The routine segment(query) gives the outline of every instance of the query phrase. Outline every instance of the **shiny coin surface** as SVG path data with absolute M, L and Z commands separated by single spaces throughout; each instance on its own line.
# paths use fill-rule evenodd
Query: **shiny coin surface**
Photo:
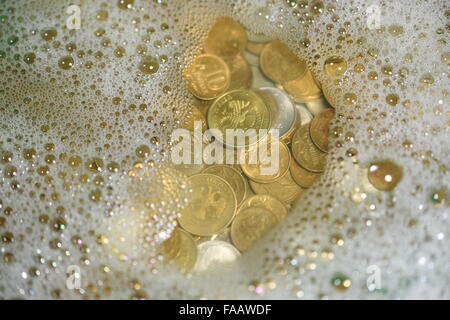
M 198 174 L 188 178 L 192 190 L 191 201 L 182 211 L 181 216 L 178 220 L 181 227 L 192 234 L 202 236 L 210 236 L 219 232 L 227 226 L 234 217 L 237 205 L 236 196 L 231 186 L 223 179 L 217 176 L 210 174 Z
M 186 69 L 184 74 L 187 81 L 188 88 L 193 95 L 200 99 L 209 100 L 213 99 L 217 97 L 227 90 L 230 84 L 230 72 L 226 63 L 220 58 L 214 55 L 208 54 L 197 56 L 187 69 Z
M 293 102 L 285 92 L 277 88 L 271 87 L 265 87 L 257 89 L 271 95 L 275 100 L 278 110 L 278 116 L 276 124 L 273 127 L 273 129 L 279 129 L 279 137 L 282 138 L 286 135 L 293 126 L 296 120 L 296 111 Z
M 301 166 L 309 171 L 318 173 L 323 172 L 325 167 L 326 161 L 326 154 L 318 149 L 312 141 L 309 132 L 309 125 L 305 125 L 300 128 L 297 131 L 294 135 L 292 141 L 292 154 L 294 158 Z
M 196 107 L 192 107 L 191 112 L 183 126 L 183 128 L 192 131 L 194 131 L 195 127 L 194 126 L 196 121 L 201 123 L 201 127 L 199 128 L 203 131 L 202 132 L 206 131 L 207 127 L 206 119 L 202 112 Z
M 230 72 L 230 85 L 228 90 L 243 89 L 247 89 L 251 87 L 253 79 L 252 75 L 252 71 L 250 65 L 242 55 L 238 55 L 230 59 L 225 60 L 229 68 Z
M 189 156 L 188 163 L 184 163 L 174 164 L 174 168 L 178 171 L 188 176 L 200 173 L 206 166 L 202 159 L 195 159 L 196 154 L 194 148 L 195 144 L 201 144 L 203 149 L 205 147 L 205 143 L 202 140 L 202 135 L 195 135 L 193 131 L 188 131 L 189 135 L 180 137 L 180 140 L 174 141 L 174 145 L 178 145 L 180 143 L 187 143 L 191 147 Z M 184 140 L 187 139 L 187 141 Z
M 277 219 L 269 210 L 257 207 L 249 207 L 239 212 L 232 224 L 231 229 L 231 237 L 234 244 L 239 250 L 243 252 L 247 250 L 259 239 L 275 226 L 277 222 Z
M 322 92 L 312 73 L 308 70 L 305 75 L 301 77 L 291 81 L 283 82 L 282 85 L 284 88 L 294 100 L 296 102 L 302 102 L 302 103 L 317 99 L 321 97 Z
M 329 148 L 328 143 L 328 134 L 329 126 L 330 122 L 334 116 L 334 110 L 330 108 L 323 111 L 314 117 L 310 125 L 310 135 L 313 142 L 320 150 L 324 152 L 328 152 Z
M 259 56 L 261 53 L 266 44 L 267 43 L 263 43 L 253 42 L 249 41 L 247 44 L 247 50 L 251 53 Z
M 203 242 L 198 245 L 198 254 L 197 261 L 194 267 L 194 272 L 201 272 L 212 269 L 218 266 L 223 266 L 223 264 L 235 262 L 240 256 L 240 252 L 231 244 L 227 242 L 216 240 L 211 240 Z
M 282 202 L 275 198 L 269 195 L 255 195 L 245 200 L 239 209 L 238 213 L 247 208 L 254 207 L 262 208 L 268 210 L 280 221 L 286 217 L 288 213 L 288 209 Z
M 256 194 L 266 194 L 270 195 L 287 204 L 292 204 L 300 196 L 303 191 L 303 189 L 296 184 L 291 175 L 289 170 L 283 177 L 276 181 L 272 183 L 266 184 L 262 184 L 252 181 L 249 182 L 251 187 Z
M 306 62 L 297 57 L 289 48 L 288 46 L 276 40 L 267 44 L 263 49 L 260 55 L 260 64 L 264 74 L 272 80 L 279 83 L 289 82 L 304 76 L 307 70 Z
M 291 161 L 290 166 L 290 171 L 291 175 L 294 180 L 300 187 L 305 188 L 310 188 L 319 177 L 320 177 L 320 173 L 314 173 L 307 170 L 298 165 L 296 161 Z
M 242 150 L 245 162 L 241 164 L 241 168 L 245 175 L 252 180 L 261 183 L 271 183 L 281 178 L 288 172 L 291 159 L 291 156 L 288 148 L 283 142 L 279 141 L 271 143 L 263 139 L 264 144 L 261 142 Z M 255 157 L 256 163 L 249 163 L 252 155 Z M 266 148 L 269 150 L 261 152 L 260 148 Z M 267 155 L 262 158 L 259 156 L 262 154 L 267 153 Z M 277 158 L 272 158 L 272 155 Z
M 197 260 L 197 247 L 191 235 L 190 235 L 185 231 L 179 228 L 175 228 L 170 238 L 163 243 L 163 253 L 166 258 L 171 261 L 174 261 L 176 265 L 180 268 L 184 270 L 189 270 L 193 268 Z
M 244 50 L 247 44 L 247 36 L 246 32 L 238 22 L 226 17 L 224 17 L 217 20 L 215 24 L 210 29 L 204 44 L 204 48 L 205 52 L 217 55 L 221 57 L 227 58 L 235 56 Z
M 207 119 L 209 128 L 218 129 L 222 134 L 222 139 L 218 139 L 228 145 L 241 146 L 249 145 L 248 137 L 257 141 L 263 137 L 259 133 L 259 129 L 269 129 L 271 121 L 270 112 L 263 99 L 256 93 L 250 90 L 235 90 L 226 93 L 219 97 L 211 106 L 208 112 Z M 245 132 L 249 129 L 255 129 L 256 133 L 250 136 L 239 138 L 236 143 L 226 140 L 226 129 L 241 129 Z
M 222 178 L 230 184 L 235 193 L 238 205 L 245 199 L 246 195 L 247 188 L 247 184 L 244 178 L 240 172 L 230 166 L 224 165 L 214 165 L 203 169 L 203 173 L 213 174 Z

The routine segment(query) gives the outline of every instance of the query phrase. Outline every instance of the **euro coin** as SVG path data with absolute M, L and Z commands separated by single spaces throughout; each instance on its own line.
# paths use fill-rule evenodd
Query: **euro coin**
M 314 117 L 310 125 L 310 135 L 313 142 L 320 150 L 324 152 L 328 152 L 329 148 L 328 143 L 328 134 L 329 126 L 330 122 L 334 116 L 334 110 L 330 108 L 323 111 Z
M 230 166 L 224 165 L 214 165 L 204 169 L 203 172 L 204 173 L 212 174 L 220 177 L 229 183 L 235 193 L 238 205 L 245 199 L 246 195 L 247 188 L 247 184 L 244 178 L 240 172 Z
M 263 49 L 260 55 L 260 63 L 263 73 L 269 78 L 275 82 L 280 83 L 284 83 L 298 79 L 304 76 L 307 70 L 306 62 L 297 57 L 289 48 L 288 46 L 277 40 L 274 40 L 267 44 Z
M 276 181 L 272 183 L 267 184 L 263 184 L 252 181 L 250 181 L 250 185 L 254 192 L 259 195 L 262 194 L 267 194 L 272 196 L 276 198 L 286 204 L 291 204 L 296 201 L 303 191 L 303 189 L 296 184 L 291 175 L 289 170 L 283 177 Z
M 198 245 L 198 256 L 197 261 L 194 267 L 194 272 L 202 272 L 213 269 L 215 267 L 219 266 L 223 267 L 224 264 L 231 263 L 235 262 L 240 256 L 240 252 L 231 244 L 227 242 L 216 240 L 211 240 L 203 242 Z
M 190 203 L 183 209 L 178 221 L 181 227 L 192 234 L 200 236 L 210 236 L 219 232 L 227 226 L 234 217 L 237 205 L 236 196 L 231 186 L 223 179 L 217 176 L 210 174 L 198 174 L 188 178 L 192 191 Z
M 245 49 L 247 44 L 247 36 L 246 32 L 238 22 L 226 17 L 224 17 L 217 20 L 215 24 L 210 29 L 204 44 L 204 48 L 205 52 L 226 58 L 234 57 Z
M 251 87 L 253 78 L 252 75 L 252 71 L 250 66 L 246 59 L 242 55 L 238 55 L 230 59 L 225 60 L 229 68 L 230 72 L 230 85 L 228 90 L 243 89 L 247 89 Z
M 299 102 L 303 103 L 320 98 L 322 94 L 322 92 L 312 73 L 308 70 L 305 75 L 294 80 L 288 81 L 282 83 L 283 88 L 285 89 L 294 100 L 295 102 Z
M 263 99 L 256 93 L 250 90 L 234 90 L 224 94 L 216 99 L 209 109 L 207 116 L 207 120 L 209 128 L 218 129 L 221 133 L 222 137 L 216 137 L 227 145 L 236 146 L 244 146 L 256 142 L 265 136 L 260 134 L 259 130 L 264 129 L 268 130 L 271 122 L 270 112 Z M 232 129 L 238 137 L 236 144 L 234 135 L 228 141 L 226 137 L 226 129 Z M 247 135 L 237 132 L 240 128 L 244 133 L 249 129 L 256 129 L 253 133 L 249 132 Z
M 247 250 L 259 239 L 263 236 L 276 225 L 277 219 L 269 210 L 256 207 L 251 207 L 240 211 L 236 218 L 233 222 L 231 228 L 231 236 L 233 243 L 239 250 L 243 252 Z
M 269 195 L 255 195 L 245 200 L 239 209 L 238 213 L 243 210 L 247 208 L 254 207 L 265 209 L 269 211 L 276 217 L 279 222 L 286 217 L 288 213 L 288 209 L 282 202 L 275 198 Z
M 187 69 L 186 69 L 184 74 L 187 81 L 188 88 L 193 95 L 199 99 L 210 100 L 214 99 L 227 90 L 230 84 L 230 72 L 226 63 L 220 58 L 214 55 L 208 54 L 197 56 Z
M 241 168 L 245 175 L 252 180 L 261 183 L 270 183 L 275 181 L 284 176 L 289 169 L 291 158 L 289 150 L 283 142 L 279 141 L 270 142 L 265 139 L 263 141 L 242 150 L 243 154 L 241 158 Z M 267 156 L 264 156 L 264 159 L 261 159 L 261 149 L 263 145 L 267 148 Z M 252 157 L 256 160 L 255 163 L 251 163 Z M 275 163 L 272 158 L 272 155 L 276 158 Z
M 325 167 L 326 161 L 326 154 L 318 149 L 312 141 L 309 132 L 309 125 L 305 125 L 300 127 L 294 135 L 292 141 L 292 154 L 294 158 L 301 166 L 309 171 L 317 173 L 323 172 Z
M 295 161 L 291 161 L 290 166 L 290 172 L 294 180 L 300 187 L 305 188 L 310 188 L 314 183 L 320 176 L 320 173 L 317 173 L 311 172 L 303 168 Z

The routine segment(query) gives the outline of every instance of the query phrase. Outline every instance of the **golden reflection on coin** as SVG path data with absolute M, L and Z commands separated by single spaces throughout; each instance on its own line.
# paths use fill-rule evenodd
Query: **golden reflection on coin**
M 191 235 L 190 235 L 185 231 L 179 228 L 175 228 L 170 238 L 162 243 L 163 253 L 165 257 L 169 260 L 174 261 L 179 268 L 187 271 L 193 268 L 197 260 L 197 247 Z
M 230 166 L 224 165 L 214 165 L 203 169 L 203 173 L 213 174 L 222 178 L 230 184 L 235 193 L 238 205 L 243 201 L 246 196 L 247 184 L 244 178 L 240 172 Z
M 184 74 L 187 81 L 188 88 L 192 94 L 198 98 L 206 100 L 210 100 L 217 97 L 227 90 L 230 84 L 230 72 L 226 63 L 219 57 L 209 54 L 205 54 L 196 57 L 189 67 L 186 69 Z
M 299 102 L 303 103 L 317 99 L 321 97 L 322 92 L 311 71 L 309 69 L 304 76 L 300 78 L 290 81 L 281 83 L 283 87 L 295 101 L 295 102 Z
M 181 227 L 192 234 L 202 236 L 210 236 L 219 232 L 227 226 L 234 217 L 237 206 L 236 196 L 231 186 L 223 179 L 217 176 L 210 174 L 198 174 L 188 178 L 192 191 L 190 203 L 182 210 L 181 217 L 177 219 Z
M 207 120 L 209 128 L 217 129 L 222 133 L 225 144 L 241 146 L 248 145 L 247 139 L 233 143 L 233 141 L 226 141 L 226 129 L 241 129 L 245 132 L 249 129 L 256 129 L 256 135 L 250 138 L 261 139 L 262 137 L 258 135 L 260 129 L 269 129 L 271 121 L 270 112 L 263 99 L 258 94 L 251 90 L 234 90 L 224 94 L 216 99 L 209 109 L 207 116 Z
M 205 116 L 202 114 L 198 108 L 194 106 L 191 110 L 191 113 L 185 122 L 182 128 L 192 131 L 194 131 L 195 127 L 194 126 L 196 121 L 201 123 L 201 128 L 202 132 L 206 131 L 207 127 L 206 120 Z
M 245 175 L 252 180 L 261 183 L 271 183 L 284 176 L 289 169 L 291 158 L 289 150 L 283 142 L 279 141 L 274 141 L 273 143 L 267 142 L 267 139 L 261 140 L 263 141 L 242 150 L 243 154 L 243 160 L 246 160 L 241 164 L 241 168 Z M 260 160 L 261 148 L 267 148 L 269 149 L 261 153 L 268 153 L 264 158 Z M 257 161 L 253 164 L 249 163 L 252 153 Z M 277 148 L 278 150 L 278 155 L 277 160 L 271 159 L 272 152 L 275 152 L 274 157 L 276 157 Z M 268 170 L 274 172 L 272 173 L 266 171 Z M 278 163 L 278 168 L 275 167 Z M 263 145 L 262 142 L 266 142 Z
M 320 176 L 322 174 L 318 173 L 311 172 L 303 168 L 295 161 L 291 161 L 290 166 L 290 172 L 294 180 L 300 187 L 305 188 L 310 188 L 314 183 Z
M 238 214 L 243 210 L 250 207 L 256 207 L 266 209 L 272 213 L 276 217 L 279 222 L 286 217 L 288 213 L 288 209 L 282 202 L 275 198 L 269 195 L 255 195 L 245 200 L 239 209 Z
M 174 165 L 174 169 L 188 176 L 200 173 L 207 165 L 202 161 L 200 163 L 196 164 L 194 160 L 195 151 L 194 148 L 195 145 L 201 143 L 203 148 L 205 147 L 205 143 L 201 140 L 202 138 L 201 136 L 195 135 L 193 131 L 189 131 L 189 135 L 191 143 L 190 142 L 191 148 L 189 162 L 191 163 L 183 163 Z M 188 137 L 182 137 L 179 141 L 175 141 L 174 144 L 183 143 L 183 140 Z
M 314 117 L 310 125 L 310 135 L 313 142 L 320 150 L 324 152 L 328 152 L 329 148 L 328 143 L 328 134 L 329 126 L 330 122 L 334 116 L 334 110 L 330 108 L 323 111 Z
M 204 44 L 204 51 L 222 57 L 227 58 L 235 56 L 244 50 L 247 45 L 247 36 L 246 32 L 238 22 L 226 17 L 218 19 L 210 29 Z
M 218 266 L 223 266 L 223 264 L 232 263 L 236 261 L 240 257 L 240 252 L 231 244 L 227 242 L 218 240 L 211 240 L 203 242 L 198 245 L 198 257 L 194 269 L 195 272 L 201 272 L 212 269 Z
M 276 217 L 268 210 L 260 207 L 250 207 L 240 211 L 233 222 L 231 228 L 231 236 L 233 243 L 239 250 L 243 252 L 247 250 L 259 239 L 274 227 L 278 221 Z
M 299 58 L 290 50 L 288 46 L 277 40 L 274 40 L 266 45 L 261 52 L 260 57 L 260 63 L 263 73 L 268 77 L 275 82 L 280 83 L 288 82 L 303 77 L 307 71 L 307 66 L 305 61 Z
M 305 125 L 300 127 L 294 135 L 292 141 L 292 154 L 294 158 L 301 166 L 309 171 L 318 173 L 323 172 L 325 167 L 326 161 L 326 154 L 318 149 L 312 141 L 309 132 L 309 125 Z
M 262 184 L 252 181 L 249 182 L 251 187 L 256 194 L 268 194 L 287 204 L 292 204 L 300 196 L 303 191 L 303 189 L 296 184 L 291 175 L 289 170 L 283 177 L 276 181 L 272 183 L 266 184 Z
M 251 87 L 253 79 L 251 67 L 245 58 L 241 55 L 238 55 L 230 59 L 225 60 L 229 68 L 230 72 L 230 84 L 228 90 L 243 89 L 247 89 Z
M 261 53 L 266 44 L 267 43 L 262 43 L 249 41 L 247 44 L 247 50 L 251 53 L 259 56 Z

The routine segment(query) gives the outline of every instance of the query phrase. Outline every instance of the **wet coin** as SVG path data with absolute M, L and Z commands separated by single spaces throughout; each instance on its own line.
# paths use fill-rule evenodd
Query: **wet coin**
M 219 232 L 227 226 L 234 217 L 237 205 L 236 197 L 234 192 L 230 185 L 223 179 L 217 176 L 210 174 L 198 174 L 187 178 L 192 190 L 191 201 L 182 211 L 181 216 L 178 220 L 181 227 L 192 234 L 202 236 L 210 236 Z
M 296 161 L 291 161 L 290 166 L 290 172 L 294 180 L 300 187 L 304 188 L 308 188 L 312 186 L 316 180 L 320 177 L 320 173 L 314 173 L 307 170 L 298 165 Z
M 215 24 L 210 29 L 204 44 L 205 52 L 217 55 L 221 57 L 227 58 L 235 56 L 244 50 L 247 44 L 247 36 L 246 32 L 238 22 L 226 17 L 224 17 L 217 20 Z
M 272 80 L 279 83 L 283 83 L 295 80 L 303 77 L 307 71 L 307 67 L 306 62 L 297 57 L 289 48 L 288 46 L 277 40 L 274 40 L 266 45 L 263 49 L 260 56 L 260 63 L 263 73 Z
M 238 206 L 246 197 L 247 184 L 244 178 L 240 172 L 230 166 L 224 165 L 214 165 L 203 169 L 203 173 L 213 174 L 222 178 L 230 184 L 236 195 L 237 202 Z
M 277 219 L 269 210 L 256 207 L 249 207 L 239 212 L 231 227 L 231 237 L 234 244 L 239 250 L 243 252 L 247 250 L 259 239 L 263 236 L 276 225 Z
M 288 148 L 282 141 L 275 141 L 271 143 L 263 139 L 263 141 L 242 150 L 243 156 L 241 164 L 241 168 L 245 175 L 252 180 L 259 183 L 271 183 L 281 178 L 288 172 L 291 159 L 291 156 Z M 251 163 L 252 155 L 256 159 L 256 163 Z M 268 150 L 261 152 L 261 148 L 267 148 Z M 263 153 L 263 158 L 260 157 Z M 268 153 L 265 156 L 264 153 Z M 275 161 L 273 157 L 276 157 Z
M 190 235 L 185 231 L 179 228 L 175 228 L 173 232 L 171 237 L 163 243 L 163 252 L 165 257 L 169 260 L 174 261 L 179 268 L 187 271 L 193 268 L 197 260 L 197 247 L 191 235 Z
M 303 189 L 296 184 L 291 175 L 289 170 L 283 177 L 276 181 L 272 183 L 266 184 L 262 184 L 252 181 L 249 182 L 251 187 L 256 194 L 266 194 L 270 195 L 287 204 L 292 204 L 300 196 L 303 191 Z
M 191 110 L 191 113 L 187 119 L 183 126 L 183 128 L 191 131 L 194 131 L 195 127 L 194 128 L 195 122 L 201 122 L 201 127 L 198 129 L 201 129 L 203 133 L 207 128 L 206 118 L 198 108 L 194 106 Z
M 303 76 L 291 81 L 283 82 L 282 85 L 284 88 L 294 100 L 296 102 L 302 102 L 302 103 L 317 99 L 321 97 L 322 92 L 312 73 L 308 70 Z
M 216 240 L 211 240 L 203 242 L 198 245 L 198 256 L 196 264 L 195 263 L 194 271 L 201 272 L 212 269 L 218 266 L 223 266 L 223 264 L 235 262 L 240 256 L 240 252 L 231 244 L 227 242 Z
M 334 116 L 334 110 L 330 108 L 323 111 L 314 117 L 310 125 L 310 135 L 313 142 L 320 150 L 324 152 L 328 152 L 329 148 L 328 143 L 328 134 L 329 126 L 330 122 Z
M 265 136 L 260 134 L 259 130 L 264 129 L 268 130 L 271 122 L 270 112 L 263 99 L 256 93 L 250 90 L 234 90 L 224 94 L 216 99 L 209 109 L 207 116 L 207 120 L 209 128 L 218 129 L 221 133 L 222 137 L 216 137 L 227 145 L 236 146 L 244 146 L 257 141 Z M 232 129 L 234 134 L 228 141 L 226 138 L 226 129 Z M 254 133 L 244 134 L 248 129 L 255 129 Z M 237 129 L 240 129 L 244 132 L 238 132 Z M 237 142 L 234 141 L 237 134 Z
M 292 141 L 292 154 L 294 158 L 301 166 L 309 171 L 318 173 L 323 172 L 325 167 L 326 161 L 326 154 L 318 149 L 312 141 L 309 132 L 309 125 L 305 125 L 300 128 L 297 131 L 294 135 Z
M 289 97 L 285 92 L 279 89 L 272 87 L 264 87 L 257 89 L 271 95 L 275 100 L 278 110 L 278 114 L 277 121 L 273 128 L 279 130 L 279 136 L 281 139 L 291 130 L 295 123 L 297 114 L 294 106 L 291 99 Z
M 247 50 L 251 53 L 259 56 L 261 53 L 266 44 L 267 43 L 261 43 L 249 41 L 247 44 Z
M 282 202 L 275 198 L 269 195 L 255 195 L 245 200 L 239 209 L 238 213 L 243 210 L 250 207 L 256 207 L 266 209 L 269 211 L 280 221 L 286 217 L 288 213 L 288 209 Z
M 205 54 L 196 57 L 189 67 L 186 69 L 184 74 L 187 81 L 188 88 L 193 95 L 200 99 L 209 100 L 213 99 L 217 97 L 227 90 L 230 84 L 230 72 L 226 63 L 219 57 L 209 54 Z
M 251 87 L 253 79 L 252 75 L 252 71 L 250 65 L 242 55 L 238 55 L 230 59 L 225 60 L 229 68 L 230 72 L 230 85 L 228 90 L 243 89 L 247 89 Z

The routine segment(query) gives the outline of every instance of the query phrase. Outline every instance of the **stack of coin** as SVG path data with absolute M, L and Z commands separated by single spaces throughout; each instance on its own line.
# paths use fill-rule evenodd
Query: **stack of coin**
M 253 37 L 249 42 L 245 29 L 237 22 L 228 18 L 221 18 L 212 26 L 204 43 L 204 53 L 195 58 L 184 73 L 188 88 L 195 98 L 195 105 L 183 128 L 194 130 L 194 121 L 200 121 L 202 133 L 208 128 L 218 129 L 225 136 L 226 129 L 256 129 L 279 130 L 279 140 L 271 142 L 278 144 L 279 156 L 279 169 L 274 173 L 266 176 L 260 173 L 265 164 L 257 163 L 198 165 L 185 165 L 176 167 L 187 175 L 192 189 L 192 198 L 178 220 L 179 226 L 163 247 L 165 256 L 174 261 L 185 270 L 203 271 L 214 265 L 234 261 L 287 215 L 290 207 L 306 188 L 311 187 L 325 169 L 326 155 L 328 151 L 328 134 L 329 124 L 334 115 L 334 111 L 323 97 L 321 89 L 305 62 L 299 58 L 284 44 L 277 40 L 266 42 L 259 41 L 260 37 Z M 259 136 L 254 142 L 244 141 L 239 147 L 244 158 L 253 149 L 257 149 L 265 137 Z M 223 138 L 223 149 L 236 144 Z M 265 83 L 262 87 L 252 88 L 252 84 Z M 251 66 L 246 58 L 251 58 Z

